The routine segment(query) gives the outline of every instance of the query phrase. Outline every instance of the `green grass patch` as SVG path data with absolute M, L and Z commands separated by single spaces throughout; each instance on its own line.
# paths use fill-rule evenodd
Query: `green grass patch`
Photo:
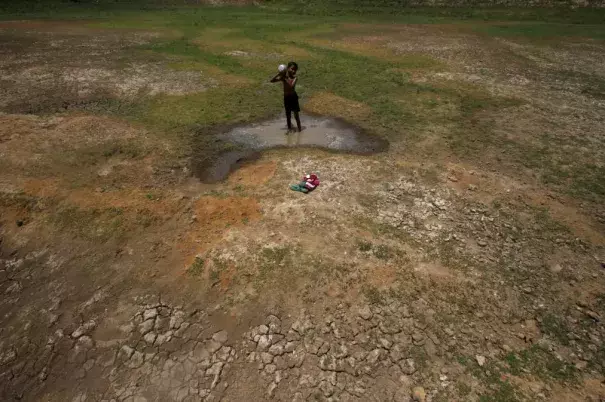
M 73 206 L 64 206 L 56 209 L 50 217 L 50 222 L 56 229 L 62 233 L 69 233 L 75 237 L 96 241 L 106 241 L 111 238 L 118 239 L 125 235 L 126 223 L 121 210 L 116 208 L 100 209 L 84 209 Z
M 380 290 L 373 286 L 369 285 L 368 285 L 363 288 L 363 293 L 370 304 L 385 304 L 385 299 Z
M 291 246 L 286 245 L 284 246 L 271 248 L 267 247 L 262 249 L 260 255 L 261 260 L 260 267 L 260 273 L 262 278 L 266 278 L 266 276 L 276 271 L 282 271 L 285 269 L 289 269 L 294 263 L 293 259 L 295 251 Z
M 191 276 L 196 277 L 198 277 L 203 273 L 204 269 L 205 260 L 203 258 L 196 256 L 194 262 L 187 268 L 186 273 Z
M 605 196 L 605 169 L 594 162 L 551 146 L 545 139 L 540 145 L 522 143 L 494 133 L 494 121 L 491 116 L 522 104 L 521 100 L 491 95 L 485 88 L 454 82 L 415 82 L 410 79 L 417 72 L 431 72 L 446 66 L 425 53 L 384 58 L 359 53 L 358 49 L 347 51 L 345 42 L 339 50 L 315 45 L 317 38 L 328 38 L 337 41 L 351 35 L 376 32 L 388 34 L 394 23 L 458 23 L 461 31 L 473 31 L 483 35 L 524 37 L 534 41 L 559 37 L 605 39 L 605 10 L 578 10 L 406 8 L 398 1 L 289 1 L 268 1 L 263 7 L 186 7 L 178 1 L 159 4 L 155 2 L 60 2 L 41 1 L 0 6 L 5 13 L 2 18 L 12 15 L 60 19 L 95 17 L 86 23 L 107 30 L 144 29 L 167 34 L 123 57 L 129 60 L 142 54 L 156 61 L 167 61 L 171 68 L 182 70 L 203 70 L 207 66 L 217 67 L 224 72 L 246 78 L 246 84 L 239 88 L 219 85 L 204 92 L 180 96 L 139 97 L 134 100 L 120 100 L 108 93 L 99 93 L 82 100 L 74 93 L 51 91 L 33 96 L 31 101 L 6 107 L 9 112 L 42 114 L 72 111 L 119 116 L 143 123 L 153 131 L 175 138 L 175 148 L 185 149 L 190 146 L 191 137 L 200 136 L 213 126 L 257 120 L 282 112 L 281 87 L 267 83 L 279 61 L 269 54 L 271 49 L 277 49 L 275 55 L 290 47 L 305 50 L 306 56 L 300 58 L 300 94 L 303 107 L 308 98 L 319 92 L 328 92 L 364 105 L 363 112 L 349 118 L 351 122 L 393 141 L 405 141 L 413 148 L 424 129 L 438 127 L 448 134 L 434 142 L 436 148 L 447 146 L 454 155 L 474 162 L 492 159 L 490 152 L 497 153 L 498 166 L 518 170 L 519 165 L 536 172 L 545 184 L 565 189 L 568 193 L 584 199 L 599 200 Z M 562 75 L 578 84 L 587 97 L 601 99 L 605 98 L 605 85 L 598 76 L 562 71 Z M 251 38 L 265 54 L 237 57 L 223 54 L 228 43 L 250 43 Z M 108 156 L 139 157 L 120 144 L 118 149 L 107 149 Z M 93 163 L 100 156 L 94 153 L 84 156 L 85 163 Z M 345 25 L 350 22 L 360 22 L 360 26 Z
M 137 118 L 148 125 L 166 130 L 181 129 L 194 129 L 198 127 L 206 127 L 214 125 L 256 120 L 281 109 L 281 101 L 278 95 L 273 89 L 261 89 L 248 87 L 233 89 L 211 89 L 205 92 L 181 96 L 162 95 L 146 101 L 146 106 Z
M 457 359 L 460 364 L 464 366 L 489 389 L 480 397 L 480 401 L 495 401 L 499 402 L 525 400 L 526 398 L 517 387 L 510 382 L 509 376 L 523 376 L 528 375 L 537 377 L 544 381 L 556 381 L 568 384 L 575 384 L 579 378 L 579 374 L 574 366 L 558 359 L 553 353 L 538 345 L 535 345 L 518 353 L 512 352 L 508 354 L 501 360 L 490 360 L 481 368 L 472 357 L 458 355 Z
M 393 252 L 388 246 L 384 245 L 378 245 L 374 247 L 374 255 L 379 259 L 384 260 L 388 260 L 392 258 L 394 254 Z
M 359 251 L 363 252 L 367 252 L 371 250 L 372 249 L 372 245 L 370 242 L 364 241 L 359 241 L 357 245 Z
M 576 381 L 578 377 L 578 372 L 574 366 L 558 359 L 553 353 L 538 346 L 534 346 L 521 352 L 515 356 L 515 364 L 511 368 L 511 372 L 516 375 L 521 373 L 521 369 L 525 368 L 537 376 L 546 380 L 554 380 L 570 382 Z M 507 357 L 507 361 L 512 360 L 512 357 Z
M 491 384 L 493 389 L 489 394 L 480 396 L 479 399 L 480 402 L 513 402 L 521 400 L 517 390 L 510 382 L 501 380 L 497 380 Z
M 214 53 L 203 50 L 200 46 L 193 43 L 186 37 L 180 37 L 180 38 L 163 42 L 157 42 L 151 45 L 142 46 L 143 49 L 174 56 L 178 56 L 205 62 L 209 64 L 215 65 L 226 71 L 233 72 L 240 72 L 243 66 L 235 57 Z
M 469 385 L 465 383 L 461 382 L 457 382 L 456 381 L 455 386 L 459 395 L 463 397 L 468 396 L 472 391 L 472 387 Z

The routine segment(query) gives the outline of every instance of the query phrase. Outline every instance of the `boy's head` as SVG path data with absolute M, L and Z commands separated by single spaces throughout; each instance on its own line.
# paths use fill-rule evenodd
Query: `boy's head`
M 290 62 L 289 62 L 287 66 L 287 70 L 288 74 L 292 76 L 296 75 L 297 69 L 298 71 L 298 66 L 296 62 L 292 61 Z

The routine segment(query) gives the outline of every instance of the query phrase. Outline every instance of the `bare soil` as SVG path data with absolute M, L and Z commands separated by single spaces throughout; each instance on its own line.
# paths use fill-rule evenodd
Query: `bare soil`
M 208 70 L 209 74 L 169 68 L 173 60 L 138 51 L 163 32 L 94 29 L 85 23 L 59 22 L 4 22 L 0 24 L 0 388 L 1 400 L 94 401 L 258 401 L 263 400 L 408 401 L 418 386 L 428 401 L 598 401 L 605 398 L 605 212 L 602 195 L 605 152 L 605 103 L 600 89 L 605 73 L 605 43 L 594 40 L 569 39 L 554 43 L 537 43 L 522 39 L 499 39 L 448 25 L 341 25 L 338 38 L 309 34 L 307 44 L 393 60 L 439 60 L 431 67 L 418 67 L 409 77 L 413 84 L 455 89 L 475 85 L 491 95 L 522 100 L 502 109 L 481 106 L 462 130 L 456 124 L 465 112 L 437 95 L 402 94 L 395 104 L 431 119 L 404 138 L 387 137 L 391 144 L 387 152 L 361 156 L 308 148 L 271 149 L 237 169 L 224 181 L 206 185 L 193 176 L 191 143 L 111 108 L 115 104 L 134 108 L 138 97 L 179 96 L 251 83 L 229 79 L 225 71 Z M 369 105 L 319 89 L 304 102 L 304 112 L 320 113 L 365 125 L 376 113 Z M 308 196 L 287 189 L 307 172 L 319 172 L 322 184 Z

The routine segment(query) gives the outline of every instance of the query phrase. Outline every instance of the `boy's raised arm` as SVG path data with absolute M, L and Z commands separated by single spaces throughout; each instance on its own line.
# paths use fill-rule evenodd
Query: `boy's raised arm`
M 274 77 L 270 80 L 271 83 L 278 82 L 283 80 L 283 74 L 280 72 Z

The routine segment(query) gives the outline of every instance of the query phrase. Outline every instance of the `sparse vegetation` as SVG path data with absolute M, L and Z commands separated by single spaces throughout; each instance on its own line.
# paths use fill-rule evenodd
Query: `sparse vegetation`
M 78 375 L 78 396 L 67 391 L 57 397 L 79 400 L 96 384 L 81 367 L 96 366 L 98 359 L 68 356 L 74 372 L 65 369 L 63 351 L 88 340 L 74 335 L 81 322 L 94 319 L 98 329 L 87 334 L 99 350 L 104 346 L 94 337 L 123 332 L 120 314 L 142 293 L 155 295 L 144 311 L 179 300 L 196 308 L 180 330 L 175 317 L 169 354 L 138 321 L 118 358 L 145 344 L 122 369 L 134 370 L 140 352 L 144 367 L 182 356 L 177 341 L 194 354 L 228 322 L 229 341 L 218 349 L 226 359 L 241 348 L 238 336 L 267 311 L 280 316 L 283 337 L 300 338 L 300 353 L 324 347 L 296 368 L 301 375 L 316 361 L 337 366 L 338 376 L 308 376 L 321 381 L 302 398 L 338 396 L 344 386 L 361 399 L 400 397 L 383 378 L 405 375 L 434 395 L 433 400 L 517 401 L 547 399 L 605 371 L 604 329 L 595 323 L 605 315 L 603 280 L 605 168 L 603 117 L 605 48 L 602 10 L 392 9 L 392 2 L 305 1 L 279 0 L 256 7 L 202 7 L 150 2 L 37 2 L 28 9 L 18 2 L 0 5 L 0 27 L 0 251 L 1 328 L 10 328 L 0 352 L 10 398 L 46 399 L 59 379 L 69 384 Z M 329 115 L 391 143 L 387 151 L 370 155 L 346 155 L 314 149 L 280 149 L 267 152 L 222 183 L 202 184 L 195 180 L 197 164 L 214 164 L 220 154 L 241 152 L 240 146 L 221 137 L 224 128 L 251 123 L 282 113 L 281 87 L 267 83 L 278 64 L 292 60 L 300 64 L 299 92 L 304 119 L 310 112 Z M 268 374 L 259 381 L 263 389 L 244 397 L 261 399 L 269 386 L 262 381 L 283 375 L 292 363 L 273 326 L 276 356 L 257 351 Z M 287 188 L 304 171 L 320 171 L 322 186 L 304 197 Z M 275 399 L 294 398 L 302 379 L 291 372 L 289 381 L 276 381 Z M 38 357 L 51 336 L 59 355 L 43 363 Z M 243 352 L 234 365 L 221 366 L 220 377 L 247 368 Z M 131 397 L 152 382 L 138 371 Z M 209 386 L 209 392 L 241 392 L 238 387 Z M 312 330 L 298 314 L 304 309 L 314 321 Z M 98 375 L 109 400 L 111 396 L 104 373 Z M 348 352 L 336 358 L 336 345 L 346 346 Z M 207 366 L 195 372 L 206 375 L 219 367 Z M 60 328 L 69 346 L 54 338 Z M 256 359 L 252 374 L 241 377 L 257 379 Z M 286 326 L 301 324 L 288 335 Z
M 194 277 L 198 277 L 203 273 L 204 269 L 205 260 L 202 257 L 196 256 L 193 263 L 187 268 L 187 273 L 192 276 Z

